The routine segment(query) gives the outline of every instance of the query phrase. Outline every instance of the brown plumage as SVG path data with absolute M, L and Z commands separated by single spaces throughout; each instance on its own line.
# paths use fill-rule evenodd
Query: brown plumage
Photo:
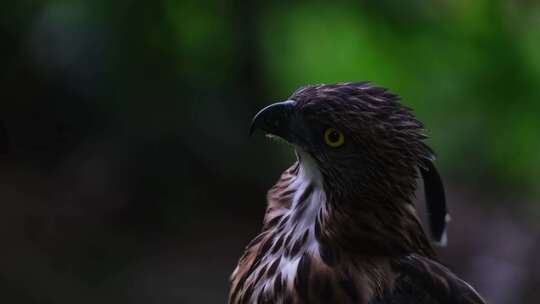
M 437 241 L 443 241 L 446 212 L 442 184 L 433 164 L 433 152 L 424 142 L 423 126 L 412 114 L 411 110 L 400 104 L 397 96 L 384 89 L 363 82 L 308 86 L 300 89 L 291 96 L 288 101 L 271 105 L 259 112 L 254 119 L 252 129 L 261 129 L 270 135 L 282 138 L 295 147 L 298 161 L 285 171 L 267 194 L 267 209 L 262 232 L 247 246 L 231 278 L 230 303 L 349 303 L 359 304 L 418 303 L 484 303 L 480 296 L 467 284 L 438 263 L 434 250 L 420 223 L 412 200 L 420 171 L 425 183 L 432 236 Z

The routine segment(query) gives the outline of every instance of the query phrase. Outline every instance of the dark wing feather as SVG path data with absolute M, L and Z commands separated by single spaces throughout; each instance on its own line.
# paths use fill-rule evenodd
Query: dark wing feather
M 427 258 L 416 255 L 410 255 L 395 262 L 393 266 L 398 275 L 394 284 L 394 288 L 386 293 L 380 298 L 369 303 L 372 304 L 403 304 L 407 303 L 424 304 L 484 304 L 486 303 L 478 293 L 468 284 L 459 278 L 448 269 L 440 264 Z

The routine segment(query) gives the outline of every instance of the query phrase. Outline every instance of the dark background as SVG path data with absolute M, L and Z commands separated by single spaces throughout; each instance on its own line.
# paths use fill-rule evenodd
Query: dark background
M 431 145 L 439 154 L 437 163 L 446 183 L 452 218 L 448 247 L 439 250 L 443 261 L 480 291 L 492 303 L 538 303 L 540 296 L 540 187 L 540 5 L 535 1 L 516 0 L 398 1 L 262 1 L 258 3 L 239 1 L 36 1 L 2 1 L 0 16 L 0 303 L 225 303 L 229 276 L 246 243 L 258 232 L 263 215 L 265 192 L 294 158 L 288 147 L 267 144 L 262 136 L 247 137 L 251 116 L 264 105 L 286 99 L 299 85 L 358 80 L 370 80 L 396 91 L 427 125 Z

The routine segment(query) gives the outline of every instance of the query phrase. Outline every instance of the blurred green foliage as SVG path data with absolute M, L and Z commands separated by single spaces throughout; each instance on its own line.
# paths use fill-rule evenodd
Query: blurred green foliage
M 100 107 L 104 112 L 124 111 L 125 103 L 136 110 L 117 118 L 143 120 L 145 132 L 149 132 L 147 104 L 135 104 L 129 94 L 146 94 L 149 99 L 186 96 L 182 102 L 168 98 L 166 114 L 160 112 L 153 124 L 164 132 L 172 132 L 182 125 L 176 122 L 177 113 L 184 110 L 190 124 L 200 123 L 192 114 L 212 106 L 222 111 L 218 116 L 237 109 L 223 102 L 239 97 L 253 104 L 243 114 L 273 100 L 283 99 L 296 88 L 305 84 L 360 80 L 370 80 L 400 94 L 406 104 L 412 107 L 426 124 L 433 145 L 445 170 L 464 181 L 481 185 L 493 182 L 510 185 L 510 189 L 539 193 L 537 181 L 540 177 L 540 91 L 540 4 L 534 1 L 481 0 L 477 1 L 345 1 L 330 4 L 324 1 L 275 2 L 255 3 L 239 1 L 106 1 L 18 1 L 2 14 L 2 23 L 13 31 L 20 32 L 44 16 L 64 27 L 68 35 L 85 35 L 85 29 L 102 32 L 105 40 L 105 66 L 96 81 L 108 89 Z M 130 90 L 138 84 L 146 84 L 149 89 Z M 155 92 L 156 87 L 166 87 L 169 92 Z M 236 136 L 236 134 L 218 134 L 219 138 Z M 211 135 L 204 125 L 198 131 Z M 246 95 L 254 92 L 254 97 L 248 101 Z M 133 62 L 145 58 L 139 65 Z

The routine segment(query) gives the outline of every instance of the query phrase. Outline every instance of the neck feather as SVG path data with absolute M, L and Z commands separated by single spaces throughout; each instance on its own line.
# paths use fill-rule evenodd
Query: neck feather
M 266 220 L 266 229 L 279 223 L 283 229 L 291 229 L 299 239 L 303 233 L 308 233 L 309 248 L 320 251 L 323 258 L 336 258 L 338 251 L 364 255 L 389 256 L 416 253 L 435 258 L 435 253 L 421 225 L 414 205 L 411 201 L 412 194 L 387 194 L 371 195 L 362 191 L 362 187 L 356 187 L 347 191 L 340 191 L 321 173 L 315 159 L 303 151 L 297 151 L 298 162 L 283 174 L 280 180 L 269 193 L 268 198 L 269 203 Z M 414 191 L 415 185 L 409 186 Z

